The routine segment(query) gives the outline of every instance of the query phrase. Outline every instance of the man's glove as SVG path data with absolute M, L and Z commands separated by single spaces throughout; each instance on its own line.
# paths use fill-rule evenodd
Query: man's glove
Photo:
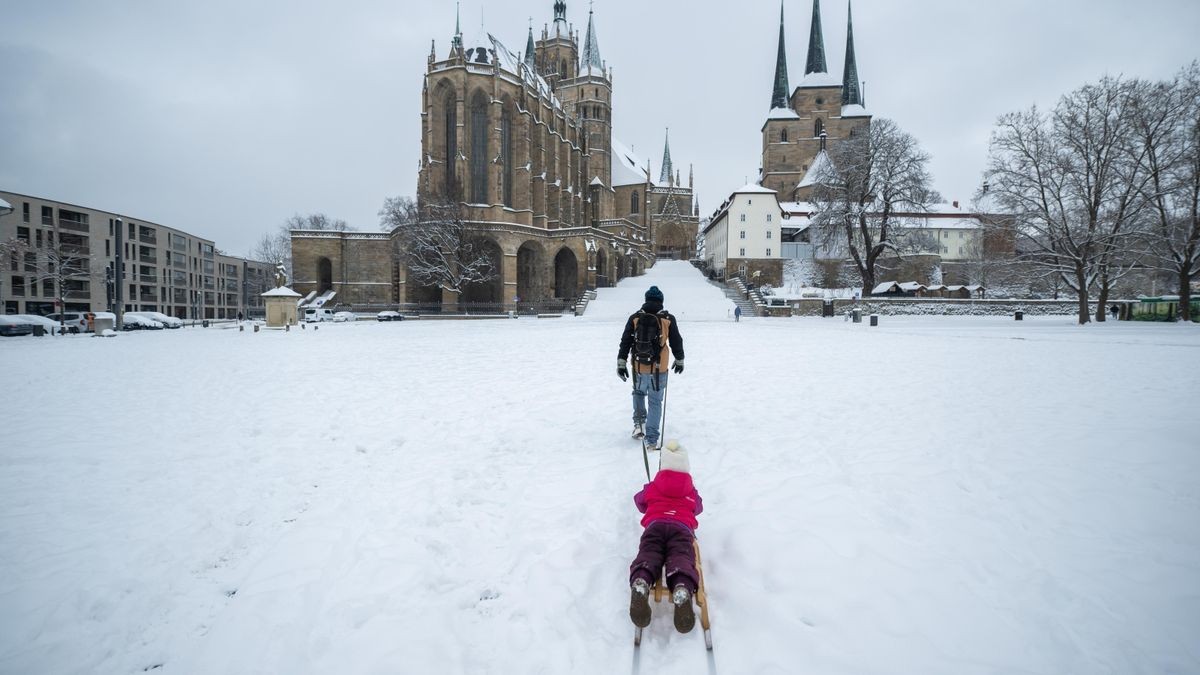
M 618 359 L 617 372 L 618 376 L 624 383 L 628 378 L 628 374 L 627 365 L 626 360 Z
M 679 359 L 674 362 L 672 369 L 675 374 L 681 374 L 684 370 L 684 363 L 683 359 Z

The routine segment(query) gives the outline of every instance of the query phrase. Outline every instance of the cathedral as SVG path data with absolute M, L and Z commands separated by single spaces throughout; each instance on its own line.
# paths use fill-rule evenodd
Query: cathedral
M 430 306 L 512 306 L 516 303 L 571 301 L 587 290 L 640 274 L 659 257 L 689 258 L 695 255 L 698 213 L 690 168 L 686 185 L 672 162 L 667 139 L 658 178 L 614 133 L 614 123 L 623 118 L 612 108 L 613 72 L 602 58 L 592 11 L 583 38 L 567 20 L 567 3 L 559 0 L 553 4 L 553 22 L 543 27 L 537 40 L 531 25 L 522 51 L 515 52 L 488 32 L 466 40 L 458 22 L 446 52 L 439 52 L 435 40 L 427 59 L 422 96 L 420 165 L 416 190 L 418 204 L 458 203 L 476 243 L 490 254 L 496 274 L 491 281 L 472 284 L 460 293 L 411 283 L 399 248 L 404 245 L 401 233 L 323 232 L 292 231 L 294 288 L 302 293 L 322 293 L 337 303 Z
M 825 52 L 819 0 L 813 0 L 812 14 L 804 76 L 794 90 L 790 91 L 786 56 L 783 9 L 781 4 L 777 55 L 770 112 L 762 128 L 762 151 L 760 185 L 777 192 L 780 202 L 806 202 L 812 183 L 829 157 L 825 150 L 851 137 L 868 132 L 872 116 L 866 110 L 855 57 L 852 19 L 848 4 L 846 49 L 842 77 L 830 74 Z

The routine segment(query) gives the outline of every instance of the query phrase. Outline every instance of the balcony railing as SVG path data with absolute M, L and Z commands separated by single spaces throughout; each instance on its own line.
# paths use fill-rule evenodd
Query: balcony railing
M 152 264 L 157 264 L 157 260 L 156 256 L 152 255 L 139 255 L 139 263 Z
M 142 302 L 157 302 L 157 293 L 151 292 L 152 293 L 143 292 L 139 294 L 139 300 Z
M 90 255 L 90 249 L 88 246 L 67 244 L 61 244 L 60 249 L 62 252 L 67 254 L 84 256 Z
M 62 229 L 86 233 L 90 232 L 89 224 L 85 222 L 71 220 L 59 219 L 59 228 Z
M 158 283 L 158 277 L 155 275 L 144 275 L 138 275 L 137 280 L 142 283 L 154 284 Z
M 90 299 L 91 295 L 90 290 L 69 290 L 65 292 L 65 298 L 71 300 L 79 300 Z
M 152 245 L 157 245 L 157 241 L 155 233 L 139 233 L 139 241 L 142 243 Z
M 181 269 L 186 269 L 187 266 L 186 259 L 179 258 L 175 258 L 172 262 L 171 267 Z

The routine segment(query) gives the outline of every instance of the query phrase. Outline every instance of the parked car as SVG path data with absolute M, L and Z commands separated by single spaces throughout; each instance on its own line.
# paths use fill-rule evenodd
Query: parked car
M 135 312 L 125 312 L 123 315 L 123 330 L 161 330 L 165 326 L 160 322 L 154 320 Z
M 183 321 L 175 317 L 172 317 L 159 312 L 149 311 L 141 311 L 137 312 L 126 312 L 125 316 L 134 315 L 147 318 L 162 324 L 164 328 L 174 329 L 183 327 Z
M 388 310 L 377 313 L 377 321 L 403 321 L 403 316 L 399 312 Z
M 68 332 L 88 332 L 87 312 L 65 312 L 63 313 L 55 313 L 47 315 L 47 318 L 57 322 L 61 320 Z
M 46 317 L 34 315 L 8 315 L 20 320 L 27 321 L 32 325 L 40 325 L 51 335 L 61 332 L 65 332 L 59 322 Z
M 333 314 L 332 310 L 320 308 L 304 308 L 304 322 L 316 322 L 333 321 Z
M 0 336 L 16 336 L 31 335 L 33 332 L 33 324 L 26 320 L 18 318 L 12 315 L 0 315 Z
M 357 316 L 353 312 L 347 311 L 339 311 L 334 314 L 332 320 L 335 322 L 352 322 L 357 320 Z

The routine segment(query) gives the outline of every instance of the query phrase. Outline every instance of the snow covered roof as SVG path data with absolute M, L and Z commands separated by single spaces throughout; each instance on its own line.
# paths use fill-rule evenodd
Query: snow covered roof
M 0 199 L 0 209 L 12 209 L 13 207 L 8 202 L 1 198 Z
M 868 117 L 872 115 L 861 105 L 854 104 L 842 106 L 841 115 L 844 118 L 859 117 Z
M 767 118 L 768 120 L 781 119 L 799 119 L 799 115 L 795 111 L 790 108 L 781 108 L 777 107 L 770 110 Z
M 649 182 L 653 185 L 653 181 L 648 181 L 648 177 L 638 156 L 614 136 L 611 138 L 612 149 L 611 170 L 613 186 L 639 185 Z
M 300 294 L 285 286 L 277 287 L 261 294 L 261 297 L 302 297 Z
M 594 186 L 604 187 L 604 183 L 600 179 L 600 178 L 595 176 L 589 185 Z
M 812 164 L 802 180 L 798 183 L 797 187 L 802 188 L 814 185 L 820 180 L 827 177 L 836 176 L 836 172 L 826 150 L 822 149 L 814 159 Z
M 466 62 L 475 65 L 492 65 L 490 50 L 494 49 L 496 53 L 496 60 L 501 70 L 536 88 L 540 96 L 550 100 L 554 108 L 562 109 L 561 103 L 553 93 L 547 82 L 523 61 L 505 47 L 503 43 L 489 33 L 485 32 L 481 35 L 477 35 L 464 43 Z
M 833 74 L 822 72 L 813 72 L 805 75 L 798 86 L 799 88 L 812 87 L 841 87 L 842 83 L 841 78 Z
M 885 293 L 891 290 L 895 287 L 899 286 L 895 281 L 891 281 L 878 284 L 873 290 L 872 288 L 871 294 L 878 294 Z
M 897 284 L 903 291 L 916 291 L 921 289 L 925 289 L 926 287 L 918 282 L 905 282 Z
M 763 194 L 767 193 L 772 194 L 776 194 L 776 191 L 754 183 L 750 183 L 735 191 L 731 194 Z

